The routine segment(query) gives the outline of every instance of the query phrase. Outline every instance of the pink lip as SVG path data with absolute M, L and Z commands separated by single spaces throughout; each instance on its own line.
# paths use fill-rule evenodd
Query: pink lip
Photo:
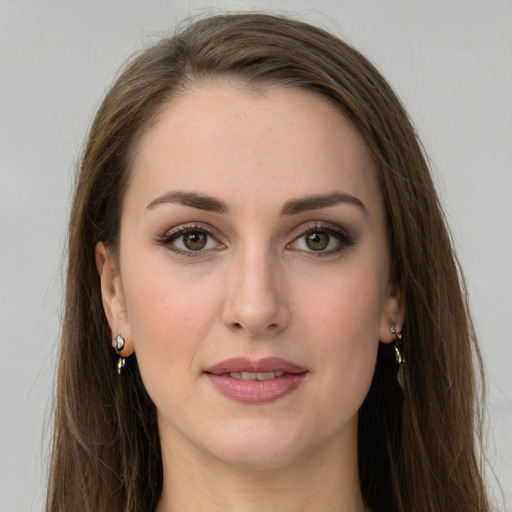
M 234 358 L 223 361 L 207 369 L 205 374 L 216 389 L 224 396 L 243 403 L 264 403 L 279 399 L 298 388 L 305 378 L 309 371 L 289 361 L 280 358 L 270 357 L 255 361 L 246 358 Z M 233 373 L 247 372 L 256 373 L 264 373 L 278 371 L 285 373 L 280 377 L 262 381 L 256 380 L 250 380 L 246 381 L 234 378 L 228 374 Z
M 255 361 L 242 357 L 237 358 L 232 358 L 218 363 L 213 366 L 206 369 L 205 371 L 212 374 L 219 375 L 227 373 L 239 372 L 246 371 L 244 372 L 261 373 L 275 371 L 281 371 L 285 373 L 289 373 L 294 374 L 306 372 L 307 370 L 289 361 L 275 357 L 269 357 Z

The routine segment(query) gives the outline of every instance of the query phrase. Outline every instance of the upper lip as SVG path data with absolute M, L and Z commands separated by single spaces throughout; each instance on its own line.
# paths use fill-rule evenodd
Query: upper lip
M 269 357 L 257 360 L 253 360 L 243 357 L 237 357 L 222 361 L 206 369 L 204 372 L 219 375 L 240 372 L 263 373 L 276 371 L 295 374 L 306 372 L 306 369 L 296 364 L 278 357 Z

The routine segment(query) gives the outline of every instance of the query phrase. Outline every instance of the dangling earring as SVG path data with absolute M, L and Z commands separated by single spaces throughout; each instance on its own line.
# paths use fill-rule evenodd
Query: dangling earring
M 124 348 L 125 344 L 125 340 L 121 334 L 120 332 L 117 337 L 114 338 L 115 346 L 116 353 L 120 353 Z M 118 359 L 117 366 L 117 373 L 120 375 L 123 368 L 125 367 L 126 361 L 124 357 L 120 356 Z
M 395 335 L 396 337 L 394 344 L 393 343 L 395 353 L 395 357 L 397 364 L 398 362 L 399 368 L 397 374 L 397 379 L 402 392 L 404 391 L 405 384 L 404 380 L 403 369 L 406 362 L 399 348 L 399 344 L 401 343 L 402 338 L 402 334 L 400 331 L 396 331 L 394 324 L 390 328 L 391 333 Z
M 122 370 L 125 366 L 126 363 L 125 358 L 119 356 L 117 366 L 117 371 L 118 375 L 120 375 Z

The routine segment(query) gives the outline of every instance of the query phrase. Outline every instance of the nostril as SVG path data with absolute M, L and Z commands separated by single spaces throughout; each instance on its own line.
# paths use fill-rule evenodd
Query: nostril
M 230 327 L 236 330 L 242 330 L 246 329 L 242 323 L 238 322 L 233 322 Z M 266 326 L 265 330 L 267 330 L 274 331 L 279 329 L 279 324 L 277 323 L 271 323 Z

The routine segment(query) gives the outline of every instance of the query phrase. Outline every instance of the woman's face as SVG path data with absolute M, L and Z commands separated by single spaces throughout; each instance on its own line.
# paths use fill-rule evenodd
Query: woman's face
M 99 244 L 97 250 L 105 309 L 114 336 L 120 331 L 127 342 L 123 355 L 135 351 L 143 382 L 157 409 L 162 446 L 248 467 L 279 467 L 323 448 L 355 449 L 357 414 L 371 383 L 379 340 L 391 342 L 390 325 L 402 326 L 401 298 L 389 281 L 390 264 L 384 207 L 375 166 L 364 142 L 350 122 L 325 99 L 300 89 L 266 88 L 258 91 L 222 83 L 198 86 L 167 105 L 143 137 L 133 165 L 133 174 L 123 205 L 118 267 Z

